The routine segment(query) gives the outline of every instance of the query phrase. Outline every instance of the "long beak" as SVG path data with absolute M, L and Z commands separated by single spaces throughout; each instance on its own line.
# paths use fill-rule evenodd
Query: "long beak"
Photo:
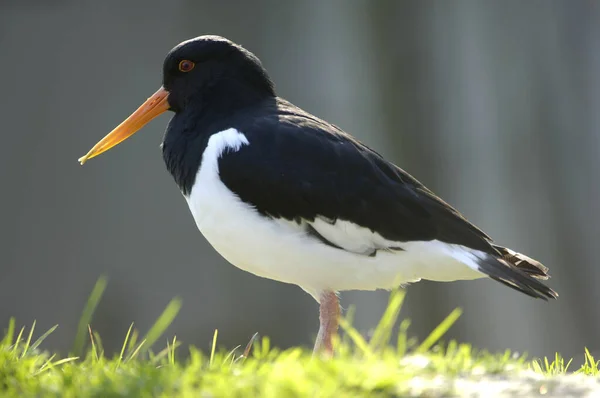
M 169 92 L 162 87 L 149 98 L 132 114 L 124 121 L 101 140 L 84 156 L 77 160 L 83 165 L 87 160 L 97 156 L 117 145 L 135 133 L 153 119 L 168 110 L 170 106 L 168 102 L 168 98 Z

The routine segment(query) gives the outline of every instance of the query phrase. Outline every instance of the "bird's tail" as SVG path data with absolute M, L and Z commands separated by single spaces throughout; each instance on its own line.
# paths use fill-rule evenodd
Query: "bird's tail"
M 544 280 L 549 279 L 548 268 L 539 262 L 523 254 L 514 251 L 508 248 L 502 247 L 497 245 L 493 245 L 494 248 L 501 253 L 502 259 L 518 268 L 527 274 L 537 279 Z
M 539 262 L 529 257 L 504 247 L 494 245 L 494 248 L 500 253 L 499 257 L 489 255 L 484 258 L 480 258 L 478 262 L 479 270 L 495 280 L 532 297 L 539 298 L 546 300 L 549 298 L 557 298 L 558 294 L 553 290 L 540 281 L 549 279 L 548 269 Z

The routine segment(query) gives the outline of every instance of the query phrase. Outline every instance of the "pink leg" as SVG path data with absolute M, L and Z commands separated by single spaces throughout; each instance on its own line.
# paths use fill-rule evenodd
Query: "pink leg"
M 339 324 L 339 319 L 341 312 L 339 300 L 335 292 L 329 291 L 325 291 L 320 296 L 320 327 L 315 344 L 313 353 L 317 353 L 323 351 L 329 355 L 333 355 L 333 345 L 332 341 L 333 337 L 337 332 Z

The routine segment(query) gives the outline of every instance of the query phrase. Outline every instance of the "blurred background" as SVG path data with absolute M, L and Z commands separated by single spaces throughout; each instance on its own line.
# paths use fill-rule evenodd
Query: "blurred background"
M 298 344 L 311 346 L 318 327 L 318 304 L 299 288 L 256 277 L 233 268 L 212 249 L 197 230 L 185 202 L 163 164 L 159 146 L 169 115 L 161 116 L 133 138 L 81 168 L 76 160 L 160 86 L 163 56 L 178 42 L 203 34 L 219 34 L 241 44 L 259 56 L 276 83 L 279 95 L 348 131 L 418 178 L 502 244 L 540 260 L 551 269 L 550 285 L 561 294 L 556 302 L 536 301 L 489 280 L 443 284 L 424 281 L 410 287 L 402 316 L 412 318 L 411 334 L 422 338 L 452 310 L 461 306 L 465 312 L 448 335 L 483 349 L 528 351 L 531 355 L 581 355 L 585 346 L 598 354 L 600 330 L 597 251 L 600 231 L 600 3 L 592 1 L 332 1 L 150 1 L 0 0 L 0 106 L 2 147 L 0 161 L 0 326 L 14 315 L 19 325 L 30 325 L 35 318 L 40 331 L 58 323 L 61 327 L 46 341 L 46 349 L 69 350 L 83 306 L 96 280 L 105 274 L 110 280 L 93 322 L 109 352 L 119 347 L 132 320 L 144 333 L 174 296 L 183 298 L 183 309 L 166 334 L 205 349 L 217 327 L 221 345 L 245 345 L 254 332 L 271 336 L 273 344 L 282 347 Z M 386 292 L 343 292 L 343 306 L 356 305 L 356 326 L 365 333 L 376 324 L 389 298 Z

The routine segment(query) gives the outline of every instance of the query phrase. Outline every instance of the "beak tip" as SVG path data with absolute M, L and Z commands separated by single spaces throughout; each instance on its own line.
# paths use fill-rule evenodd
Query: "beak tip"
M 88 160 L 97 156 L 117 145 L 135 133 L 151 120 L 170 109 L 168 98 L 169 93 L 162 87 L 149 98 L 133 113 L 124 121 L 91 148 L 87 154 L 79 158 L 78 161 L 82 166 Z

